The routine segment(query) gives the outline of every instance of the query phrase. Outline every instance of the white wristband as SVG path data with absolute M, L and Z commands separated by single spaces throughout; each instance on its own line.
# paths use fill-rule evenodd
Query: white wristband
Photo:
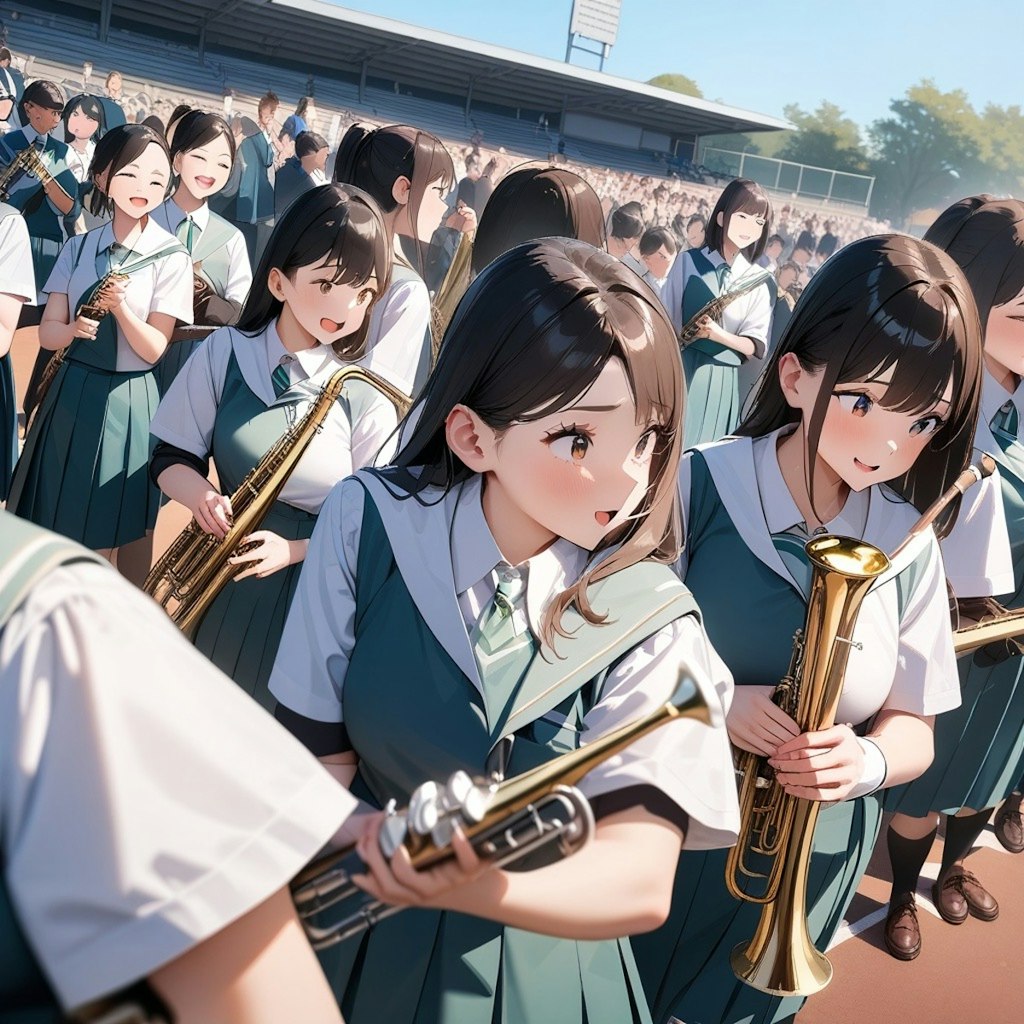
M 848 795 L 846 799 L 853 799 L 873 793 L 884 785 L 887 775 L 887 763 L 880 747 L 870 739 L 865 737 L 856 737 L 864 755 L 864 767 L 861 779 Z

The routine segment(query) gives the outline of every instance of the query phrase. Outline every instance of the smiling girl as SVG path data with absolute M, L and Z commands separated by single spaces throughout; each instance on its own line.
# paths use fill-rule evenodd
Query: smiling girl
M 803 543 L 820 532 L 864 539 L 887 553 L 895 550 L 923 510 L 947 489 L 969 460 L 981 388 L 980 326 L 969 288 L 956 263 L 936 248 L 907 236 L 887 235 L 859 240 L 826 262 L 803 294 L 737 436 L 695 450 L 685 459 L 679 481 L 688 535 L 681 572 L 699 604 L 710 637 L 734 675 L 737 691 L 726 723 L 734 745 L 767 757 L 787 795 L 828 803 L 818 818 L 807 886 L 810 939 L 823 951 L 833 937 L 868 863 L 882 815 L 877 790 L 918 777 L 931 762 L 933 716 L 959 704 L 943 568 L 935 535 L 929 530 L 872 585 L 860 609 L 838 712 L 836 726 L 807 734 L 769 698 L 788 668 L 794 631 L 804 625 L 810 574 Z M 733 948 L 752 939 L 762 907 L 732 899 L 725 886 L 725 854 L 682 855 L 670 922 L 659 932 L 634 939 L 634 949 L 656 1023 L 676 1017 L 691 1024 L 765 1024 L 791 1018 L 803 1000 L 768 995 L 737 981 L 729 963 Z M 947 533 L 957 513 L 954 506 L 935 521 L 938 534 Z
M 691 672 L 714 710 L 728 700 L 730 682 L 704 636 L 696 609 L 665 563 L 675 558 L 680 539 L 675 486 L 683 383 L 672 329 L 656 299 L 621 262 L 583 242 L 551 238 L 513 248 L 484 269 L 458 304 L 409 438 L 392 469 L 359 472 L 331 492 L 314 535 L 271 681 L 280 717 L 367 804 L 404 803 L 417 785 L 460 769 L 484 777 L 497 770 L 510 778 L 643 713 L 665 699 L 682 667 Z M 531 871 L 493 871 L 446 904 L 387 920 L 322 958 L 348 1022 L 625 1024 L 649 1021 L 625 934 L 654 926 L 664 916 L 681 840 L 694 850 L 730 843 L 736 822 L 735 789 L 723 730 L 676 723 L 630 749 L 583 782 L 598 820 L 594 840 L 570 860 Z M 390 901 L 416 902 L 410 894 L 391 893 Z
M 244 238 L 239 230 L 209 208 L 208 200 L 220 192 L 228 181 L 235 157 L 235 141 L 227 122 L 218 115 L 191 110 L 184 113 L 174 122 L 170 154 L 178 184 L 173 195 L 153 213 L 154 220 L 180 240 L 192 256 L 194 277 L 194 324 L 221 326 L 236 323 L 251 286 L 252 274 Z M 161 393 L 165 393 L 176 375 L 199 342 L 181 341 L 173 344 L 161 362 L 157 375 Z
M 771 317 L 770 275 L 753 265 L 762 253 L 771 228 L 772 206 L 761 186 L 747 179 L 735 179 L 723 190 L 708 222 L 704 248 L 687 250 L 675 261 L 661 294 L 677 333 L 710 301 L 755 277 L 766 282 L 729 303 L 717 321 L 705 316 L 700 335 L 687 344 L 682 355 L 688 397 L 683 439 L 687 446 L 713 441 L 735 431 L 746 392 L 755 379 L 765 356 Z M 751 368 L 744 376 L 746 384 L 741 394 L 739 367 L 749 363 Z
M 362 192 L 349 186 L 325 185 L 300 196 L 275 227 L 256 272 L 256 282 L 237 325 L 213 332 L 184 366 L 153 419 L 152 432 L 159 441 L 153 456 L 151 475 L 167 495 L 187 507 L 204 531 L 223 538 L 231 524 L 230 494 L 262 457 L 304 413 L 329 378 L 342 366 L 362 356 L 370 312 L 378 294 L 387 288 L 391 263 L 389 240 L 377 208 Z M 325 420 L 321 432 L 300 459 L 259 531 L 252 534 L 253 549 L 234 558 L 240 574 L 224 588 L 199 625 L 195 645 L 257 700 L 272 707 L 266 683 L 312 529 L 327 492 L 341 478 L 372 462 L 397 425 L 396 409 L 382 393 L 365 382 L 350 381 Z M 222 490 L 218 491 L 207 478 L 211 457 Z
M 159 399 L 152 369 L 163 354 L 176 322 L 192 322 L 191 262 L 183 246 L 149 216 L 165 199 L 172 171 L 165 140 L 144 125 L 124 125 L 107 133 L 96 147 L 91 172 L 96 191 L 93 204 L 113 213 L 110 223 L 67 241 L 46 284 L 47 303 L 39 333 L 42 349 L 66 354 L 34 419 L 14 475 L 8 507 L 17 514 L 66 535 L 102 553 L 136 584 L 145 576 L 160 494 L 147 478 L 150 421 Z M 100 320 L 86 315 L 80 310 L 87 303 L 107 311 Z
M 426 379 L 431 362 L 430 301 L 426 286 L 403 252 L 400 238 L 409 239 L 420 267 L 424 265 L 425 246 L 448 213 L 446 198 L 455 180 L 454 163 L 437 137 L 413 127 L 400 125 L 377 128 L 357 124 L 348 129 L 339 146 L 334 168 L 334 180 L 355 185 L 368 193 L 380 206 L 394 250 L 394 266 L 391 287 L 381 296 L 372 315 L 362 364 L 386 378 L 403 392 L 416 397 Z M 446 224 L 467 232 L 476 228 L 475 214 L 470 210 L 448 216 Z

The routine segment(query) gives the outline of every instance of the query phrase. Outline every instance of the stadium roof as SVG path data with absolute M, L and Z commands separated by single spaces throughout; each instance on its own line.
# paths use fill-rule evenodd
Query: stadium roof
M 674 134 L 712 134 L 792 128 L 787 121 L 680 94 L 579 67 L 349 9 L 319 0 L 67 0 L 68 5 L 99 13 L 101 26 L 113 17 L 126 26 L 131 23 L 193 37 L 204 47 L 236 49 L 336 72 L 364 73 L 456 97 L 552 112 L 577 112 L 635 122 L 650 130 Z

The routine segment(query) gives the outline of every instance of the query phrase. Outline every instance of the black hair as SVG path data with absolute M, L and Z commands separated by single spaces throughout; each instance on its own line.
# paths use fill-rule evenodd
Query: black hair
M 1024 202 L 1012 199 L 998 199 L 986 194 L 966 198 L 946 209 L 929 228 L 923 237 L 948 253 L 963 270 L 974 295 L 983 329 L 993 308 L 1011 301 L 1024 290 Z
M 27 85 L 18 106 L 21 122 L 26 125 L 29 119 L 26 110 L 26 104 L 31 103 L 48 110 L 62 112 L 65 106 L 64 94 L 58 85 L 52 81 L 42 80 L 36 80 Z
M 170 156 L 165 137 L 148 126 L 141 124 L 127 124 L 111 128 L 96 145 L 89 171 L 95 185 L 97 175 L 106 174 L 107 185 L 124 166 L 139 158 L 149 145 L 156 145 L 163 151 L 168 163 L 168 190 L 172 180 Z M 105 192 L 97 186 L 91 190 L 90 209 L 94 216 L 113 212 L 113 203 Z
M 98 98 L 89 94 L 80 94 L 71 98 L 64 106 L 62 117 L 66 140 L 70 140 L 70 133 L 69 122 L 71 115 L 78 111 L 99 123 L 92 137 L 93 142 L 98 141 L 103 136 L 105 129 L 105 119 L 103 107 Z
M 664 227 L 654 227 L 646 229 L 639 242 L 639 251 L 641 256 L 648 256 L 653 254 L 663 247 L 671 254 L 675 254 L 678 249 L 676 239 L 672 231 Z
M 328 142 L 323 136 L 317 133 L 308 131 L 303 131 L 298 134 L 295 140 L 295 156 L 300 159 L 304 157 L 318 152 L 323 149 L 328 148 Z
M 563 168 L 528 165 L 514 169 L 500 181 L 489 198 L 479 221 L 472 252 L 472 271 L 477 273 L 503 253 L 523 242 L 550 236 L 580 239 L 602 249 L 605 244 L 604 216 L 599 198 L 593 188 L 580 176 Z
M 892 378 L 885 391 L 884 407 L 909 414 L 932 408 L 952 384 L 950 412 L 907 474 L 888 483 L 902 498 L 923 510 L 945 491 L 968 464 L 972 448 L 982 382 L 981 326 L 967 280 L 952 258 L 933 245 L 905 235 L 891 234 L 864 238 L 850 244 L 825 263 L 805 287 L 762 376 L 761 383 L 736 434 L 758 437 L 801 419 L 801 412 L 788 404 L 780 386 L 779 363 L 787 354 L 794 353 L 803 371 L 823 374 L 816 406 L 805 426 L 807 453 L 805 464 L 809 495 L 813 506 L 813 469 L 827 408 L 837 385 L 868 380 L 892 368 Z M 954 525 L 959 504 L 954 503 L 935 522 L 936 534 L 943 537 Z
M 832 256 L 838 247 L 838 240 L 835 235 L 825 234 L 819 241 L 816 248 L 816 254 L 824 260 Z
M 298 268 L 310 266 L 335 267 L 332 283 L 361 285 L 372 277 L 376 278 L 376 299 L 386 291 L 390 283 L 393 247 L 379 209 L 369 196 L 353 186 L 332 183 L 316 187 L 301 194 L 277 221 L 253 275 L 254 283 L 236 324 L 237 330 L 252 336 L 260 333 L 281 314 L 283 303 L 272 295 L 267 285 L 270 271 L 276 268 L 292 281 Z M 362 357 L 370 322 L 369 309 L 359 330 L 334 344 L 335 351 L 342 358 L 353 360 Z
M 785 247 L 785 242 L 781 235 L 774 233 L 767 240 L 765 244 L 766 248 L 771 245 L 776 244 Z
M 224 118 L 218 114 L 208 113 L 194 109 L 187 109 L 179 114 L 176 107 L 177 121 L 172 114 L 171 124 L 173 130 L 170 154 L 172 161 L 178 156 L 208 144 L 219 137 L 224 139 L 228 146 L 231 162 L 235 160 L 236 148 L 235 139 L 230 127 Z
M 692 214 L 686 221 L 685 225 L 687 229 L 696 223 L 700 224 L 705 230 L 707 226 L 707 218 L 700 214 Z
M 618 239 L 630 239 L 639 238 L 643 233 L 645 227 L 642 215 L 642 208 L 639 203 L 629 203 L 615 210 L 611 215 L 610 228 L 611 236 Z
M 737 178 L 730 182 L 723 190 L 708 220 L 706 227 L 705 245 L 712 251 L 722 252 L 731 218 L 736 212 L 763 217 L 764 225 L 759 239 L 746 247 L 743 251 L 745 258 L 752 263 L 762 255 L 771 226 L 773 213 L 771 201 L 761 186 L 750 179 Z M 718 214 L 722 214 L 722 225 L 718 223 Z

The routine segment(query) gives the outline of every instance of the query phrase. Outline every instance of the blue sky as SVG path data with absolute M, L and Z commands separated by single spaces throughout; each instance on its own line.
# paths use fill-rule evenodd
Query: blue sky
M 641 81 L 663 72 L 682 72 L 695 80 L 708 98 L 779 117 L 790 101 L 812 110 L 823 98 L 836 103 L 862 126 L 886 114 L 890 99 L 903 95 L 909 86 L 928 76 L 943 90 L 963 88 L 975 106 L 1024 104 L 1021 52 L 1024 48 L 1024 0 L 865 0 L 714 0 L 703 5 L 692 0 L 623 0 L 618 40 L 604 69 L 609 73 Z M 572 0 L 348 0 L 343 6 L 556 59 L 563 59 Z M 573 62 L 596 68 L 596 60 L 580 54 Z

